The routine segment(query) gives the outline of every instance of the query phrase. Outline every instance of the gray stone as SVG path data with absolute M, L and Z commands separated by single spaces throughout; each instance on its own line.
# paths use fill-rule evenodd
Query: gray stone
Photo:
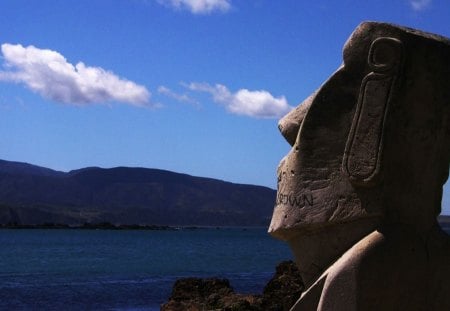
M 450 239 L 440 228 L 436 220 L 441 208 L 442 188 L 448 176 L 450 153 L 450 39 L 404 27 L 384 23 L 366 22 L 358 26 L 346 43 L 343 50 L 343 64 L 320 88 L 279 122 L 280 131 L 292 148 L 278 167 L 278 189 L 276 203 L 269 231 L 272 235 L 286 241 L 292 249 L 306 289 L 292 310 L 450 310 Z

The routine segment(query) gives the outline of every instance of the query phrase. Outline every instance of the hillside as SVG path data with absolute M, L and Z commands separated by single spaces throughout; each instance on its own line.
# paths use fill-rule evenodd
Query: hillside
M 0 160 L 0 223 L 37 224 L 50 223 L 73 224 L 108 222 L 115 224 L 226 226 L 267 226 L 271 217 L 276 190 L 259 186 L 236 184 L 208 178 L 197 177 L 156 169 L 120 167 L 106 169 L 94 167 L 86 168 L 65 173 L 24 163 Z

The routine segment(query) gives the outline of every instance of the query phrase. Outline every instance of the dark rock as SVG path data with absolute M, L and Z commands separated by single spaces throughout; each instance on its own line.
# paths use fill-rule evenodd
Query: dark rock
M 269 310 L 273 311 L 278 310 L 289 310 L 298 299 L 303 291 L 304 287 L 299 270 L 293 261 L 283 261 L 276 268 L 276 272 L 272 279 L 268 282 L 263 291 L 262 310 Z
M 219 279 L 213 278 L 209 279 L 189 278 L 181 279 L 176 281 L 171 298 L 175 300 L 197 299 L 201 299 L 208 296 L 213 294 L 226 295 L 233 293 L 233 290 L 230 285 L 228 279 Z
M 174 285 L 171 297 L 167 303 L 161 306 L 161 311 L 210 310 L 239 311 L 279 311 L 289 310 L 299 297 L 303 289 L 303 284 L 298 270 L 292 261 L 285 261 L 278 265 L 274 276 L 265 287 L 262 295 L 246 295 L 235 293 L 227 279 L 210 278 L 206 279 L 196 278 L 186 278 L 177 280 Z
M 176 281 L 174 285 L 171 297 L 169 298 L 169 302 L 161 306 L 161 310 L 165 311 L 200 310 L 261 310 L 251 306 L 260 298 L 249 295 L 247 296 L 235 294 L 227 279 L 209 278 L 205 279 L 197 278 L 184 278 Z

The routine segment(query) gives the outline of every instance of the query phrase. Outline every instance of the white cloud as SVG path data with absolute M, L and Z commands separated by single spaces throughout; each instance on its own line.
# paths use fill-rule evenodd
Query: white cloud
M 410 4 L 415 11 L 420 11 L 424 9 L 430 5 L 432 1 L 433 0 L 410 0 Z
M 211 13 L 214 11 L 227 12 L 231 7 L 231 0 L 158 0 L 159 3 L 169 6 L 176 9 L 186 9 L 190 11 L 194 14 L 206 14 Z
M 224 105 L 227 110 L 233 114 L 242 115 L 259 118 L 278 118 L 284 115 L 294 107 L 289 106 L 285 97 L 283 96 L 277 98 L 273 96 L 268 92 L 264 90 L 250 91 L 247 89 L 242 89 L 232 94 L 226 86 L 219 84 L 213 86 L 207 83 L 191 83 L 186 85 L 190 90 L 204 92 L 211 94 L 215 102 Z
M 126 103 L 136 106 L 149 106 L 150 93 L 146 88 L 131 81 L 120 78 L 113 73 L 98 67 L 90 67 L 81 62 L 77 63 L 75 66 L 68 62 L 65 57 L 58 52 L 46 49 L 40 49 L 33 46 L 24 47 L 20 44 L 16 45 L 6 43 L 1 45 L 6 71 L 0 71 L 0 81 L 23 83 L 30 89 L 44 97 L 60 103 L 73 104 L 80 104 L 101 103 L 115 101 Z
M 174 99 L 180 102 L 182 102 L 192 104 L 198 106 L 199 104 L 200 103 L 196 100 L 190 97 L 186 94 L 179 94 L 164 86 L 159 86 L 158 89 L 158 93 L 162 94 L 166 96 Z

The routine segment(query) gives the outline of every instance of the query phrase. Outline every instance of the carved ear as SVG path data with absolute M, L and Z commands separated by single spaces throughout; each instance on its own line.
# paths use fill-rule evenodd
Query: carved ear
M 368 57 L 368 64 L 372 71 L 363 78 L 355 114 L 346 145 L 342 166 L 344 173 L 346 173 L 352 183 L 362 186 L 370 186 L 376 183 L 380 170 L 380 161 L 383 149 L 383 135 L 386 116 L 399 73 L 403 57 L 403 50 L 402 43 L 398 39 L 387 37 L 381 37 L 373 41 L 371 45 Z

